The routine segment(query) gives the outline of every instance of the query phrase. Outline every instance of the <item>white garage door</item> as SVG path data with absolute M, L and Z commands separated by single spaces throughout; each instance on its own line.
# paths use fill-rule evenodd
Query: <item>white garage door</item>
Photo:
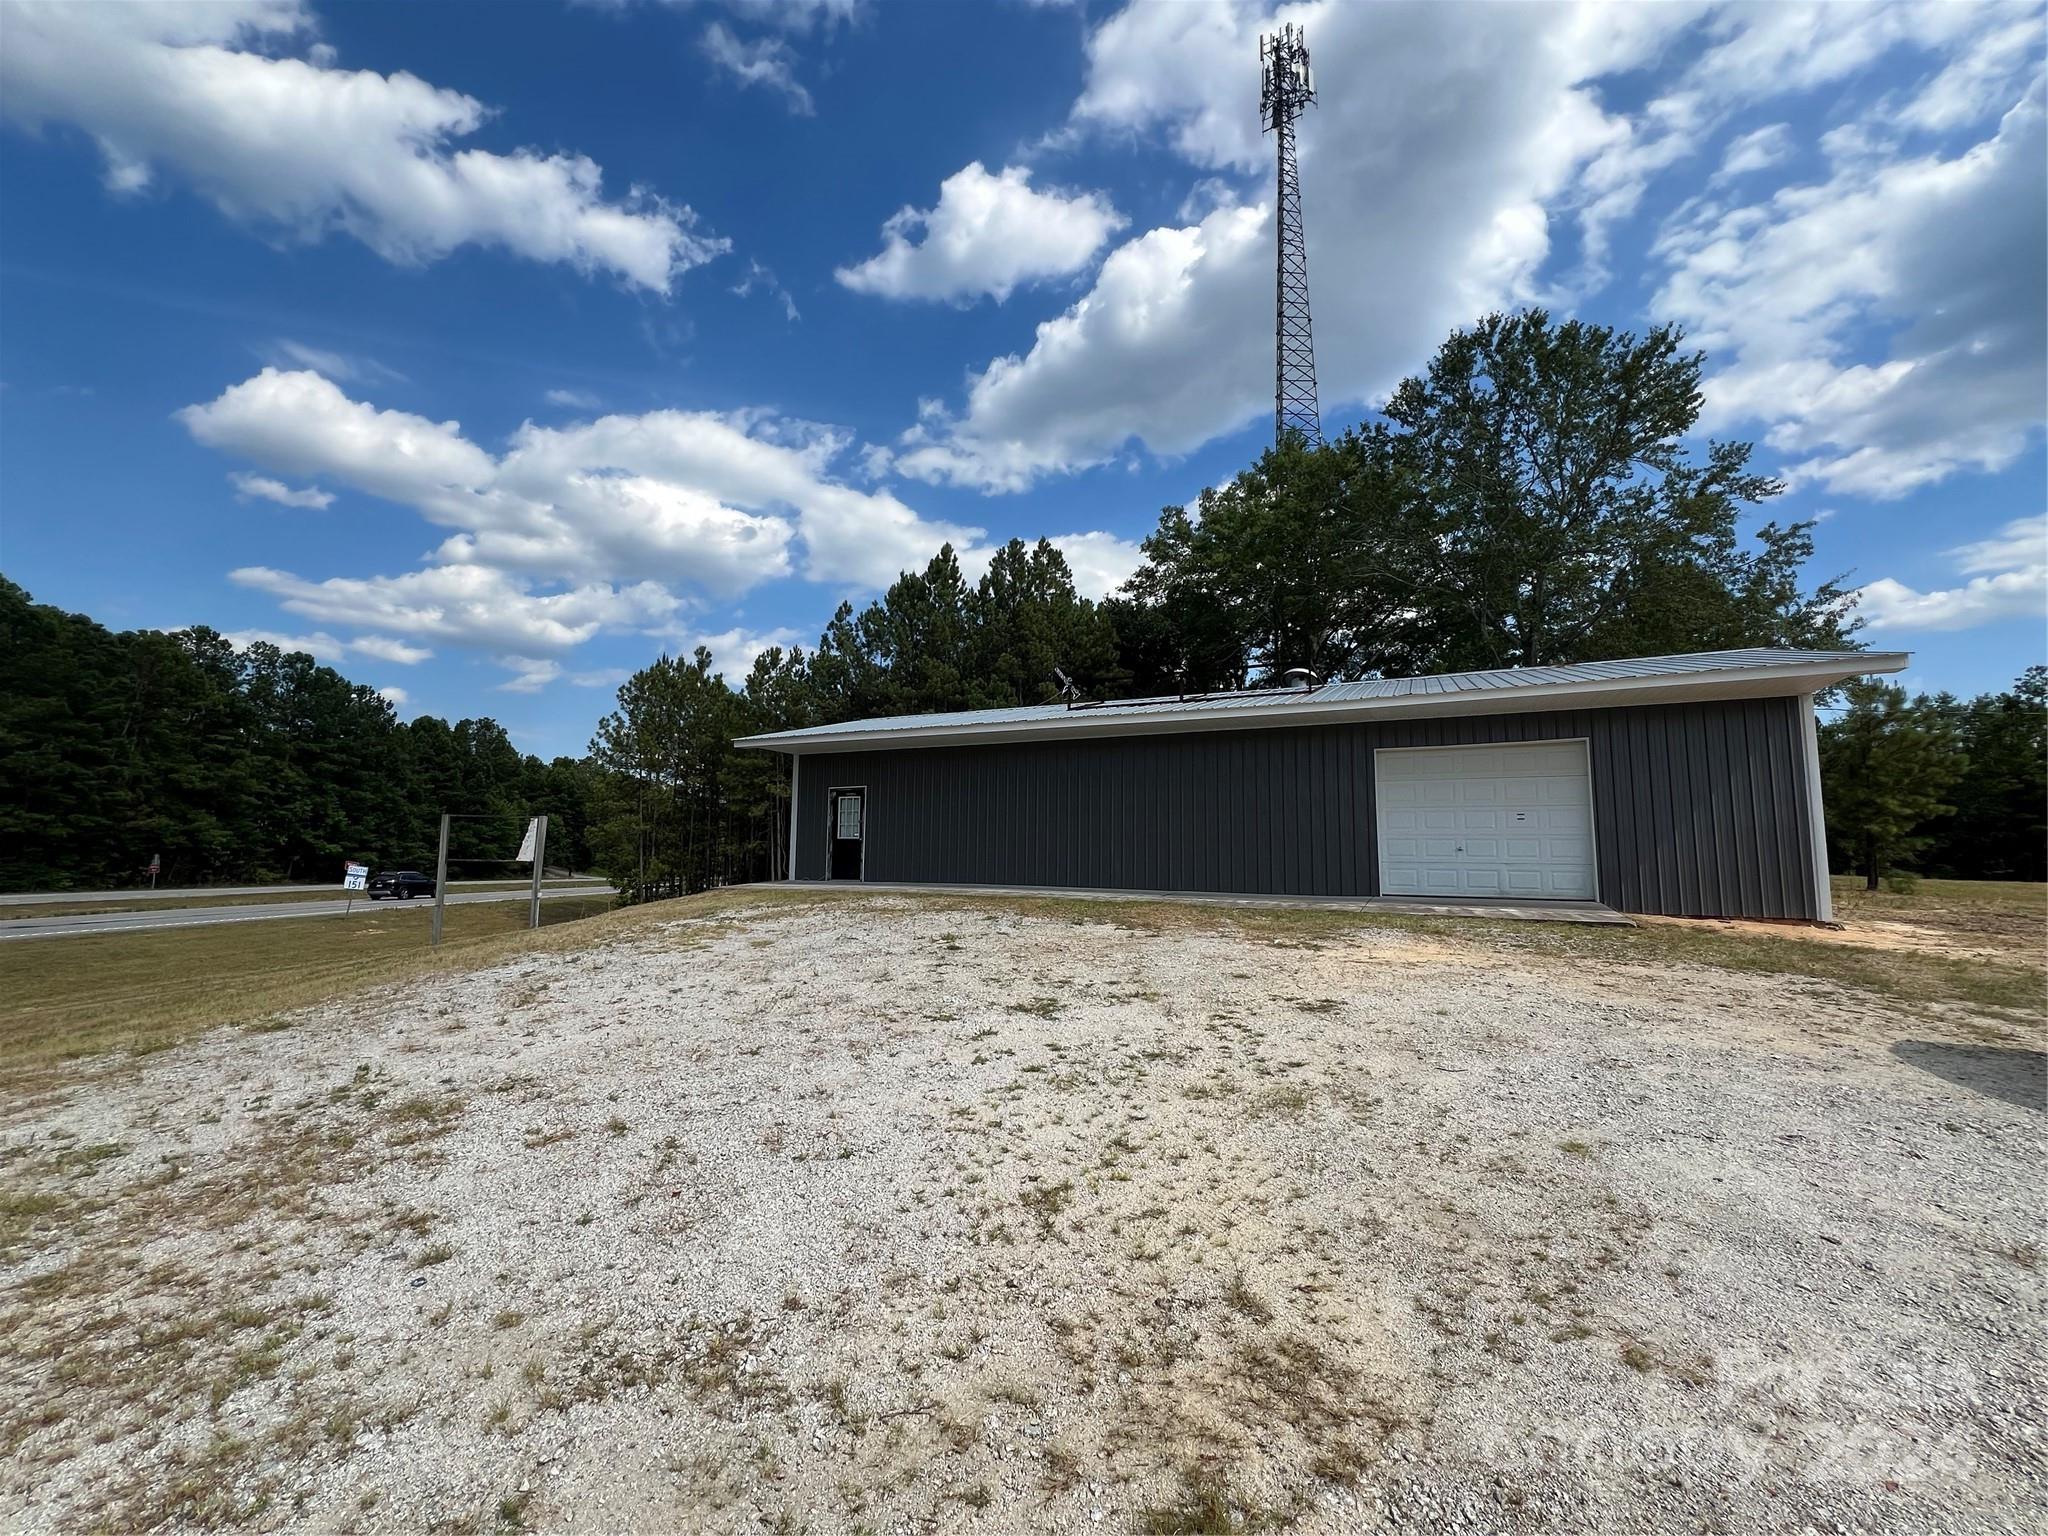
M 1385 895 L 1518 897 L 1528 899 L 1593 899 L 1594 889 L 1590 778 L 1584 741 L 1472 747 L 1379 750 L 1376 754 L 1377 819 L 1381 888 Z

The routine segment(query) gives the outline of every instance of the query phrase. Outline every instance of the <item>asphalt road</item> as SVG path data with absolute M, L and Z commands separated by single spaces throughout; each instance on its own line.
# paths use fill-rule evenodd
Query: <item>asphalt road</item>
M 353 904 L 329 899 L 312 901 L 161 909 L 88 915 L 21 918 L 0 924 L 0 941 L 295 918 L 361 916 L 402 911 L 429 913 L 434 903 L 429 899 L 367 901 L 358 897 Z M 448 906 L 480 902 L 528 900 L 528 891 L 480 891 L 451 893 L 445 898 Z M 609 885 L 593 884 L 573 887 L 549 886 L 542 890 L 543 899 L 615 894 Z
M 299 893 L 338 892 L 340 882 L 332 881 L 325 884 L 147 889 L 139 888 L 110 891 L 61 891 L 0 894 L 0 906 L 58 903 L 149 901 L 186 897 L 261 896 Z M 450 889 L 472 885 L 504 885 L 507 879 L 494 880 L 449 880 Z M 543 886 L 590 882 L 588 877 L 546 877 Z

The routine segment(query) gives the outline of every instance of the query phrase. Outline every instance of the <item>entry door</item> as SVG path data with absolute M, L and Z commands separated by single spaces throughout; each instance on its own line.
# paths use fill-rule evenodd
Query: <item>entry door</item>
M 831 846 L 830 869 L 831 878 L 837 880 L 861 880 L 863 872 L 865 790 L 858 788 L 834 789 L 829 792 Z
M 1591 900 L 1595 895 L 1590 780 L 1586 743 L 1574 741 L 1424 749 L 1380 749 L 1376 754 L 1376 813 L 1382 893 L 1387 895 Z

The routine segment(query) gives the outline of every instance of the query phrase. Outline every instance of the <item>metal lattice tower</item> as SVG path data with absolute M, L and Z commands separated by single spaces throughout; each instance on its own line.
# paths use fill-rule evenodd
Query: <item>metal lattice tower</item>
M 1276 34 L 1261 35 L 1260 48 L 1262 71 L 1261 110 L 1263 129 L 1277 134 L 1276 283 L 1276 445 L 1291 431 L 1299 431 L 1312 446 L 1322 444 L 1315 371 L 1305 243 L 1294 125 L 1303 110 L 1316 101 L 1309 52 L 1301 28 L 1288 23 Z

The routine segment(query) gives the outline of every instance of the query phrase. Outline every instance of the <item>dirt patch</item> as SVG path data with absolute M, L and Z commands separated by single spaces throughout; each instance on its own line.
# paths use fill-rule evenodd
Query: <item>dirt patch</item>
M 1985 1041 L 1811 979 L 1562 960 L 1400 927 L 1260 933 L 1224 917 L 1143 924 L 1093 914 L 895 898 L 748 911 L 638 930 L 598 953 L 538 953 L 118 1064 L 83 1065 L 63 1090 L 0 1105 L 0 1523 L 11 1529 L 249 1524 L 266 1528 L 975 1530 L 1852 1528 L 2018 1530 L 2042 1519 L 2044 1114 L 2024 1099 L 2040 1040 Z
M 1835 927 L 1729 919 L 1684 919 L 1639 915 L 1634 921 L 1647 926 L 1665 926 L 1720 934 L 1792 939 L 1819 944 L 1838 945 L 1883 951 L 1931 954 L 1954 958 L 2004 958 L 2012 955 L 2012 943 L 1990 941 L 1982 934 L 1893 920 L 1848 920 Z

